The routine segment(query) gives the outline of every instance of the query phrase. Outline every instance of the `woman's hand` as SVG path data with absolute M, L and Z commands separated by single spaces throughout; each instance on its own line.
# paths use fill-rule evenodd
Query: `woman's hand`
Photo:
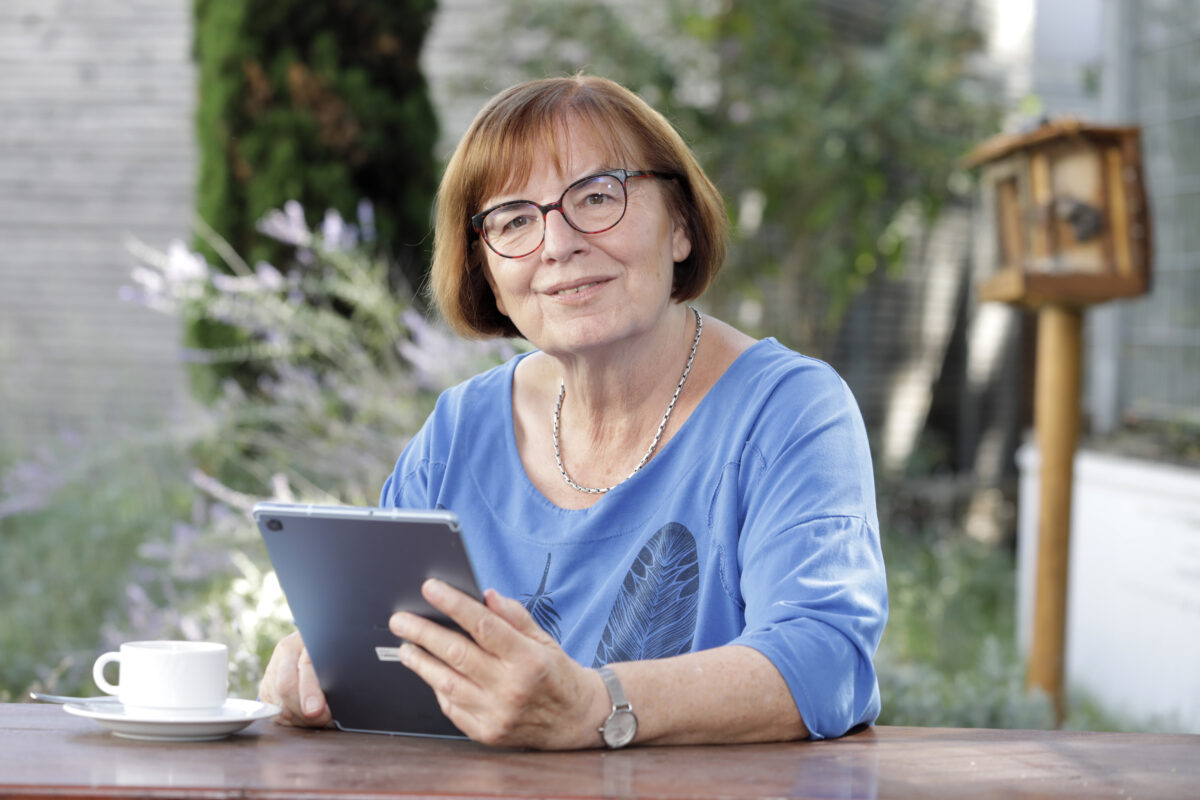
M 390 631 L 407 641 L 400 647 L 400 660 L 433 688 L 444 713 L 469 737 L 489 745 L 554 749 L 576 749 L 601 746 L 598 730 L 611 706 L 600 675 L 575 663 L 533 619 L 521 604 L 490 589 L 485 592 L 483 604 L 442 582 L 429 579 L 421 588 L 426 601 L 456 622 L 469 637 L 411 613 L 399 612 L 390 619 Z
M 319 683 L 311 660 L 298 632 L 293 632 L 277 644 L 260 683 L 259 696 L 262 701 L 278 705 L 283 710 L 275 720 L 282 724 L 302 726 L 324 727 L 333 720 Z

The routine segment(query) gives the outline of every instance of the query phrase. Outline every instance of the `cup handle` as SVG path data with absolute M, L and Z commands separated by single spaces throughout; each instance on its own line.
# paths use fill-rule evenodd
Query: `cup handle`
M 120 652 L 107 652 L 100 656 L 93 665 L 93 677 L 94 681 L 98 687 L 108 694 L 113 695 L 119 694 L 119 686 L 109 683 L 105 678 L 103 672 L 104 668 L 108 663 L 120 661 Z

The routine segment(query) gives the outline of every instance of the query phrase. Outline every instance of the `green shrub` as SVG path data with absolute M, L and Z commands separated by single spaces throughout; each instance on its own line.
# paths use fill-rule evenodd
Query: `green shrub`
M 395 272 L 394 282 L 422 286 L 426 268 L 430 210 L 438 174 L 434 153 L 439 128 L 418 59 L 436 6 L 435 0 L 349 0 L 335 4 L 302 0 L 194 0 L 194 51 L 199 73 L 196 124 L 199 161 L 196 194 L 196 214 L 250 264 L 263 259 L 287 271 L 290 267 L 290 245 L 257 234 L 254 224 L 268 212 L 294 200 L 315 211 L 331 208 L 350 218 L 361 198 L 367 198 L 379 212 L 377 244 Z M 236 330 L 205 318 L 186 319 L 188 344 L 208 348 L 238 342 Z M 216 392 L 212 377 L 206 370 L 193 370 L 196 388 L 204 398 Z M 222 263 L 208 238 L 200 237 L 194 245 L 212 264 Z M 230 365 L 216 371 L 218 378 L 230 374 Z
M 884 705 L 878 724 L 920 726 L 1010 728 L 1050 728 L 1054 726 L 1054 709 L 1047 695 L 1026 690 L 1023 665 L 1012 655 L 1011 648 L 992 635 L 983 634 L 952 649 L 960 651 L 977 650 L 976 662 L 961 670 L 950 672 L 939 668 L 928 660 L 913 659 L 899 660 L 887 646 L 882 648 L 877 663 Z M 949 638 L 941 649 L 947 649 Z
M 174 438 L 131 431 L 121 444 L 97 450 L 65 441 L 36 458 L 12 464 L 0 476 L 0 678 L 0 700 L 20 699 L 30 687 L 94 693 L 89 670 L 112 629 L 120 627 L 129 588 L 137 585 L 138 547 L 170 526 L 170 520 L 185 519 L 193 499 L 183 449 Z
M 259 230 L 297 248 L 296 268 L 285 274 L 262 262 L 252 270 L 230 258 L 231 276 L 177 246 L 165 254 L 139 248 L 146 270 L 138 274 L 142 302 L 165 311 L 219 323 L 238 331 L 241 344 L 194 353 L 205 362 L 250 365 L 259 377 L 251 392 L 232 380 L 208 411 L 209 431 L 192 449 L 196 470 L 192 480 L 206 496 L 204 517 L 176 530 L 175 537 L 153 552 L 159 590 L 138 594 L 143 619 L 159 618 L 164 627 L 238 642 L 238 663 L 243 684 L 261 675 L 261 667 L 287 621 L 286 611 L 262 544 L 247 515 L 254 500 L 265 496 L 310 502 L 375 505 L 381 485 L 407 441 L 428 416 L 440 391 L 513 354 L 509 342 L 468 342 L 427 321 L 415 310 L 412 293 L 391 288 L 386 261 L 374 255 L 368 235 L 330 211 L 318 229 L 309 228 L 299 204 L 291 202 L 260 220 Z M 198 562 L 216 565 L 209 574 L 187 574 L 188 566 Z
M 190 351 L 189 358 L 200 363 L 250 365 L 259 376 L 251 392 L 232 379 L 223 383 L 219 397 L 176 430 L 144 432 L 117 449 L 94 455 L 63 453 L 44 464 L 9 465 L 0 497 L 0 531 L 5 557 L 1 563 L 0 691 L 14 698 L 34 687 L 93 694 L 89 666 L 98 653 L 126 640 L 145 638 L 212 639 L 230 644 L 235 695 L 252 696 L 270 650 L 288 625 L 289 614 L 248 511 L 257 498 L 372 505 L 403 446 L 427 416 L 441 390 L 513 354 L 509 342 L 466 342 L 424 319 L 414 308 L 412 294 L 391 288 L 387 266 L 355 227 L 333 212 L 313 231 L 297 203 L 265 216 L 260 228 L 297 249 L 297 268 L 286 275 L 264 262 L 251 269 L 234 256 L 219 270 L 178 242 L 162 252 L 133 241 L 129 246 L 142 261 L 125 296 L 160 311 L 228 326 L 238 332 L 239 345 Z M 212 239 L 215 250 L 232 253 L 222 241 Z
M 884 703 L 880 724 L 988 727 L 1047 727 L 1053 724 L 1053 710 L 1044 696 L 1029 695 L 1024 688 L 1024 672 L 1013 647 L 1015 567 L 1010 550 L 976 541 L 956 532 L 945 508 L 933 525 L 895 499 L 903 494 L 901 486 L 886 486 L 883 504 L 884 554 L 888 572 L 890 617 L 876 662 Z
M 893 501 L 903 490 L 894 485 L 888 487 L 889 500 L 881 502 L 884 553 L 888 574 L 890 616 L 876 660 L 883 702 L 879 724 L 946 727 L 1049 728 L 1056 726 L 1053 705 L 1046 693 L 1026 688 L 1026 664 L 1017 652 L 1015 626 L 1016 565 L 1012 549 L 1002 544 L 987 544 L 965 536 L 955 527 L 955 515 L 941 508 L 935 521 L 923 520 L 924 512 L 914 515 Z M 1068 687 L 1064 727 L 1085 730 L 1120 730 L 1153 729 L 1156 721 L 1122 719 L 1105 710 L 1098 701 L 1079 688 Z
M 429 211 L 438 176 L 433 152 L 439 129 L 418 59 L 436 6 L 435 0 L 352 0 L 335 4 L 284 0 L 194 0 L 195 52 L 199 72 L 197 213 L 250 262 L 279 255 L 275 242 L 255 235 L 256 221 L 291 199 L 316 212 L 330 207 L 349 218 L 360 199 L 368 199 L 378 211 L 378 237 L 386 253 L 404 265 L 410 285 L 417 285 L 427 263 L 420 248 L 429 231 Z M 201 241 L 200 250 L 212 261 L 215 254 Z

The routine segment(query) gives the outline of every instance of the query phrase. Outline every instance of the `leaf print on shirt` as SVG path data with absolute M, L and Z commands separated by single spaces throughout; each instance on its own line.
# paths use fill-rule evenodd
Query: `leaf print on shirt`
M 619 591 L 598 647 L 593 666 L 597 667 L 616 662 L 668 657 L 688 652 L 695 633 L 699 579 L 697 550 L 694 537 L 686 527 L 678 523 L 669 523 L 654 534 L 635 559 Z
M 524 606 L 538 624 L 557 642 L 561 642 L 561 637 L 559 625 L 561 618 L 554 606 L 553 599 L 546 590 L 552 555 L 548 553 L 544 570 L 540 585 L 534 594 L 524 594 Z

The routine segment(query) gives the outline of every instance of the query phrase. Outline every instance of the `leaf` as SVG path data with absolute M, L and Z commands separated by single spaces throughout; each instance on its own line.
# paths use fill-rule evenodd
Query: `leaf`
M 633 562 L 615 601 L 597 650 L 594 667 L 615 662 L 668 657 L 685 653 L 690 649 L 695 632 L 699 581 L 695 539 L 688 529 L 679 523 L 669 523 L 654 534 Z
M 561 642 L 561 634 L 559 625 L 561 618 L 554 606 L 553 599 L 546 590 L 552 555 L 548 553 L 544 570 L 540 585 L 534 594 L 525 594 L 524 606 L 538 624 L 557 642 Z

